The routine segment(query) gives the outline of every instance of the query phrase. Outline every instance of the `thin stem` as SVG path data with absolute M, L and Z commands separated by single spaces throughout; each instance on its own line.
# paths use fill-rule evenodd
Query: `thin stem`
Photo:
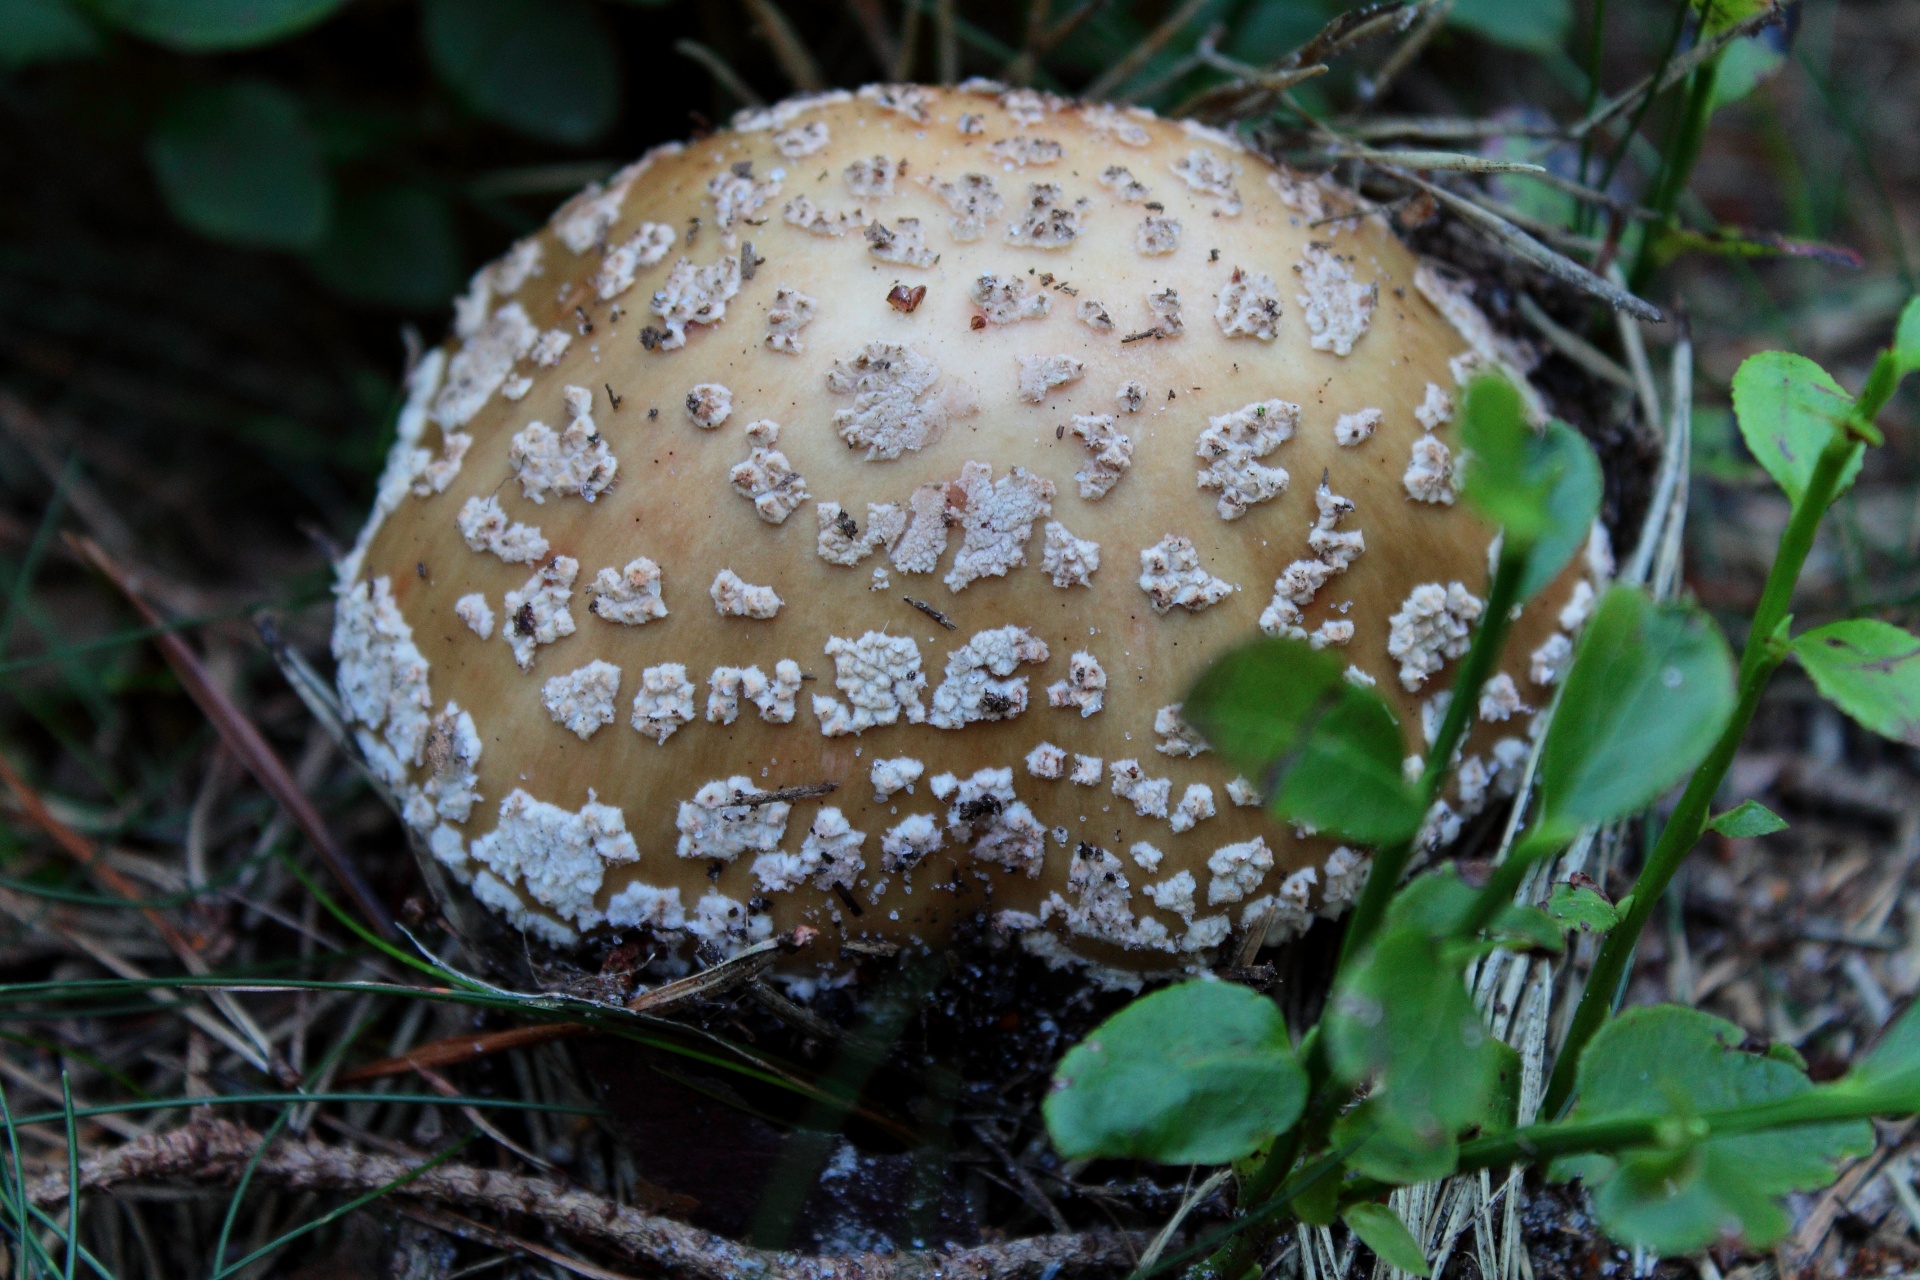
M 1712 112 L 1715 87 L 1722 55 L 1715 56 L 1692 75 L 1682 116 L 1671 148 L 1665 157 L 1659 179 L 1648 203 L 1661 217 L 1660 223 L 1648 231 L 1672 225 L 1674 209 L 1686 189 L 1700 152 Z M 1643 287 L 1656 259 L 1653 252 L 1657 236 L 1649 234 L 1642 238 L 1635 265 L 1630 275 L 1630 287 L 1637 290 Z
M 1628 913 L 1603 941 L 1555 1066 L 1544 1100 L 1544 1115 L 1558 1115 L 1571 1097 L 1580 1053 L 1608 1016 L 1642 928 L 1683 860 L 1704 831 L 1709 807 L 1756 711 L 1768 680 L 1787 655 L 1782 639 L 1792 593 L 1823 516 L 1835 495 L 1845 468 L 1860 445 L 1852 422 L 1834 430 L 1784 531 L 1742 654 L 1737 707 L 1705 761 L 1696 769 L 1635 884 Z M 1867 409 L 1864 396 L 1854 414 L 1869 423 L 1879 404 Z
M 1459 669 L 1449 706 L 1424 767 L 1416 790 L 1421 812 L 1427 812 L 1450 765 L 1452 755 L 1468 728 L 1478 697 L 1504 646 L 1532 541 L 1506 536 L 1481 624 Z M 1340 958 L 1342 969 L 1377 930 L 1411 856 L 1415 844 L 1411 838 L 1376 852 L 1370 874 L 1349 923 Z

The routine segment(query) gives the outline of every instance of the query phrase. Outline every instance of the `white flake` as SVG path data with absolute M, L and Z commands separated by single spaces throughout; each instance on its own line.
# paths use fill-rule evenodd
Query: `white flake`
M 881 843 L 882 867 L 889 872 L 910 871 L 929 854 L 941 848 L 944 842 L 940 829 L 931 816 L 924 814 L 912 814 L 883 834 Z
M 986 321 L 993 324 L 1006 324 L 1044 318 L 1049 312 L 1050 296 L 1043 291 L 1029 294 L 1021 277 L 984 274 L 976 279 L 968 293 Z
M 1182 228 L 1178 220 L 1163 215 L 1149 213 L 1135 231 L 1134 242 L 1136 249 L 1144 255 L 1157 256 L 1173 253 L 1179 248 Z
M 1146 777 L 1140 763 L 1132 758 L 1110 762 L 1108 769 L 1113 794 L 1120 799 L 1131 802 L 1138 816 L 1162 818 L 1167 817 L 1172 781 L 1165 778 L 1154 779 Z
M 483 869 L 473 876 L 471 887 L 475 900 L 504 917 L 515 927 L 551 946 L 566 948 L 577 945 L 580 937 L 575 930 L 539 912 L 530 909 L 514 890 L 489 871 Z
M 1377 684 L 1377 679 L 1357 666 L 1350 664 L 1343 673 L 1343 677 L 1348 683 L 1361 688 L 1374 688 Z
M 1059 142 L 1049 139 L 1035 138 L 1022 135 L 994 142 L 986 148 L 993 159 L 1007 166 L 1018 167 L 1046 166 L 1057 163 L 1065 156 L 1064 148 Z
M 1530 654 L 1530 678 L 1535 685 L 1551 686 L 1559 681 L 1572 654 L 1572 642 L 1566 635 L 1555 633 Z
M 1100 562 L 1099 543 L 1076 537 L 1059 521 L 1049 521 L 1045 526 L 1041 567 L 1056 587 L 1089 586 L 1092 574 L 1098 569 Z
M 572 557 L 557 555 L 536 571 L 520 588 L 505 593 L 502 634 L 512 650 L 517 664 L 523 672 L 531 669 L 539 646 L 573 634 L 576 627 L 568 605 L 579 562 Z
M 490 552 L 509 563 L 531 563 L 546 557 L 549 547 L 539 528 L 509 521 L 496 496 L 470 496 L 456 515 L 456 524 L 467 546 L 477 552 Z
M 635 730 L 661 744 L 683 725 L 694 719 L 694 686 L 681 663 L 669 663 L 647 668 L 642 673 L 640 688 L 633 701 L 630 722 Z
M 1215 212 L 1222 216 L 1236 216 L 1241 212 L 1242 202 L 1235 179 L 1240 166 L 1206 149 L 1195 148 L 1171 165 L 1173 170 L 1192 191 L 1211 197 L 1215 203 Z
M 1110 314 L 1105 305 L 1096 299 L 1090 297 L 1081 299 L 1077 305 L 1076 314 L 1078 319 L 1096 332 L 1111 332 L 1115 326 Z
M 835 684 L 848 698 L 845 704 L 834 698 L 816 695 L 812 705 L 825 736 L 855 735 L 872 726 L 894 724 L 904 713 L 908 723 L 920 723 L 926 717 L 920 696 L 926 685 L 917 644 L 910 638 L 869 631 L 854 641 L 832 636 L 825 645 L 825 654 L 835 662 Z
M 821 121 L 809 121 L 774 133 L 772 139 L 776 148 L 785 158 L 796 159 L 817 153 L 829 145 L 830 137 L 828 125 Z
M 910 521 L 893 547 L 892 560 L 895 567 L 907 573 L 931 573 L 936 569 L 947 544 L 950 521 L 957 521 L 957 514 L 951 507 L 952 493 L 948 484 L 920 484 L 908 497 Z
M 1215 816 L 1216 810 L 1213 789 L 1205 784 L 1193 783 L 1186 788 L 1182 798 L 1171 815 L 1171 829 L 1178 833 L 1192 829 L 1198 822 Z
M 432 402 L 431 419 L 444 430 L 459 427 L 470 421 L 506 378 L 516 360 L 528 355 L 539 335 L 522 306 L 516 302 L 499 307 L 489 320 L 467 339 L 446 364 L 444 380 Z
M 1067 753 L 1062 749 L 1050 743 L 1042 742 L 1026 755 L 1025 762 L 1029 773 L 1036 778 L 1058 780 L 1063 777 Z
M 1478 708 L 1480 719 L 1489 722 L 1502 722 L 1517 714 L 1533 710 L 1522 702 L 1519 692 L 1511 675 L 1503 672 L 1492 676 L 1483 686 L 1480 694 Z
M 907 527 L 907 512 L 894 503 L 868 504 L 866 529 L 863 534 L 854 519 L 835 502 L 822 502 L 816 505 L 817 529 L 817 551 L 821 558 L 833 564 L 850 567 L 858 564 L 877 549 L 889 548 L 900 540 Z
M 675 231 L 670 227 L 660 223 L 643 222 L 638 229 L 619 245 L 609 249 L 590 283 L 599 299 L 606 301 L 619 297 L 632 286 L 639 270 L 656 265 L 663 260 L 675 241 Z
M 767 331 L 764 340 L 766 347 L 783 354 L 798 355 L 806 349 L 800 333 L 814 320 L 818 307 L 816 300 L 786 285 L 780 285 L 766 313 Z
M 1197 883 L 1191 871 L 1181 870 L 1163 881 L 1146 887 L 1145 892 L 1159 909 L 1177 914 L 1184 920 L 1191 921 L 1196 908 L 1195 893 L 1197 889 Z
M 839 808 L 828 806 L 820 810 L 802 843 L 801 856 L 810 866 L 817 866 L 813 882 L 819 889 L 852 888 L 865 868 L 865 861 L 860 852 L 867 833 L 852 829 Z
M 624 625 L 640 625 L 667 616 L 668 611 L 661 598 L 662 574 L 657 564 L 646 557 L 637 557 L 618 570 L 610 566 L 600 569 L 589 589 L 588 611 L 603 620 Z
M 1595 595 L 1592 585 L 1584 579 L 1575 583 L 1568 600 L 1557 616 L 1560 629 L 1570 633 L 1577 633 L 1591 614 L 1594 605 Z
M 1155 751 L 1169 756 L 1191 758 L 1209 751 L 1211 747 L 1195 728 L 1182 715 L 1182 702 L 1160 707 L 1156 712 L 1153 729 L 1160 741 L 1156 743 Z
M 783 836 L 792 805 L 782 801 L 749 803 L 766 794 L 743 775 L 735 775 L 724 781 L 710 781 L 698 789 L 692 801 L 679 803 L 676 825 L 679 834 L 675 851 L 679 857 L 707 861 L 729 862 L 742 853 L 765 853 L 775 850 Z
M 1003 576 L 1010 568 L 1026 564 L 1026 548 L 1034 521 L 1051 514 L 1051 499 L 1055 491 L 1054 484 L 1019 467 L 997 481 L 991 480 L 991 466 L 971 461 L 964 465 L 957 485 L 963 497 L 958 521 L 963 541 L 943 582 L 956 593 L 978 578 Z
M 757 515 L 767 523 L 779 525 L 810 498 L 805 480 L 794 468 L 785 453 L 765 446 L 777 438 L 779 426 L 770 420 L 758 420 L 747 427 L 748 438 L 755 439 L 759 427 L 758 439 L 766 443 L 756 443 L 748 459 L 734 465 L 729 472 L 729 483 L 736 493 L 752 502 Z
M 421 751 L 421 760 L 429 774 L 422 783 L 409 791 L 405 817 L 415 830 L 424 834 L 439 822 L 465 823 L 479 799 L 477 764 L 484 748 L 471 715 L 450 700 L 430 723 Z
M 1105 671 L 1093 655 L 1085 651 L 1076 651 L 1070 656 L 1068 677 L 1048 686 L 1049 705 L 1056 708 L 1075 708 L 1084 719 L 1101 710 L 1108 681 Z
M 1354 447 L 1369 439 L 1377 429 L 1384 417 L 1381 410 L 1369 407 L 1340 416 L 1335 425 L 1334 432 L 1336 443 L 1344 447 Z
M 1010 625 L 976 633 L 966 644 L 948 653 L 943 680 L 935 691 L 927 721 L 939 728 L 956 729 L 972 722 L 1008 719 L 1025 711 L 1028 701 L 1027 677 L 1012 674 L 1021 664 L 1046 662 L 1050 654 L 1046 643 L 1021 626 Z
M 891 227 L 877 220 L 867 224 L 865 235 L 870 255 L 879 261 L 918 268 L 929 268 L 937 262 L 939 255 L 926 247 L 924 227 L 918 218 L 901 217 L 896 219 Z
M 1310 633 L 1308 638 L 1311 645 L 1316 650 L 1331 647 L 1343 647 L 1351 642 L 1356 632 L 1354 621 L 1342 619 L 1329 619 L 1324 621 Z
M 903 789 L 911 791 L 913 784 L 924 774 L 924 763 L 912 757 L 903 756 L 889 759 L 884 758 L 876 759 L 870 767 L 870 779 L 874 788 L 876 801 L 881 801 Z
M 1084 755 L 1074 755 L 1073 765 L 1068 775 L 1068 780 L 1077 785 L 1092 787 L 1099 785 L 1104 776 L 1103 760 L 1099 757 Z
M 803 195 L 789 200 L 782 208 L 782 220 L 814 235 L 826 237 L 838 237 L 865 226 L 867 222 L 864 210 L 858 209 L 830 214 Z
M 1100 136 L 1130 147 L 1147 147 L 1151 140 L 1151 134 L 1140 121 L 1153 118 L 1151 113 L 1142 108 L 1130 107 L 1123 110 L 1106 103 L 1082 105 L 1079 110 L 1081 121 L 1090 130 Z
M 1267 501 L 1285 491 L 1290 478 L 1283 468 L 1263 466 L 1259 461 L 1293 436 L 1301 416 L 1300 406 L 1283 400 L 1271 399 L 1249 404 L 1231 413 L 1209 417 L 1209 426 L 1198 435 L 1195 455 L 1208 461 L 1206 468 L 1197 473 L 1197 487 L 1218 492 L 1217 511 L 1224 520 L 1238 519 L 1255 503 Z
M 1225 337 L 1248 336 L 1264 341 L 1272 341 L 1277 337 L 1282 311 L 1275 282 L 1265 274 L 1236 267 L 1218 295 L 1215 318 Z
M 1328 243 L 1310 242 L 1300 262 L 1294 267 L 1304 291 L 1297 296 L 1310 336 L 1310 344 L 1315 350 L 1329 351 L 1342 356 L 1350 354 L 1353 346 L 1368 330 L 1378 296 L 1378 284 L 1362 284 L 1354 280 L 1350 258 L 1341 258 Z
M 1261 807 L 1262 801 L 1258 790 L 1245 776 L 1237 776 L 1227 784 L 1227 791 L 1230 802 L 1238 807 Z
M 872 102 L 884 109 L 899 113 L 915 123 L 924 124 L 930 120 L 930 110 L 937 100 L 935 93 L 926 87 L 915 84 L 871 84 L 858 89 L 857 96 L 862 100 Z
M 459 597 L 454 608 L 455 615 L 483 640 L 491 636 L 495 620 L 493 611 L 489 605 L 484 594 L 476 592 Z
M 875 155 L 870 158 L 857 159 L 843 171 L 843 178 L 848 190 L 857 197 L 879 200 L 893 196 L 896 178 L 903 177 L 907 166 L 905 161 L 893 161 L 882 155 Z
M 1103 169 L 1098 179 L 1100 185 L 1123 203 L 1138 203 L 1146 200 L 1151 194 L 1148 188 L 1143 184 L 1125 166 L 1111 165 Z
M 1052 389 L 1078 380 L 1083 376 L 1085 367 L 1082 362 L 1064 354 L 1042 356 L 1022 355 L 1018 357 L 1018 391 L 1020 399 L 1029 403 L 1041 403 Z
M 1249 841 L 1226 845 L 1216 850 L 1208 859 L 1208 866 L 1213 876 L 1208 888 L 1208 906 L 1241 901 L 1254 891 L 1274 864 L 1274 859 L 1263 838 L 1257 836 Z
M 764 913 L 752 912 L 747 905 L 716 890 L 703 895 L 686 921 L 684 931 L 724 958 L 731 957 L 755 942 L 762 941 L 772 936 L 771 917 Z
M 1457 496 L 1452 456 L 1447 446 L 1430 433 L 1415 439 L 1411 448 L 1409 462 L 1403 476 L 1403 485 L 1409 497 L 1421 502 L 1451 505 Z
M 606 912 L 606 923 L 616 929 L 649 928 L 662 931 L 677 931 L 684 927 L 685 915 L 678 887 L 662 888 L 637 881 L 630 883 L 610 898 Z
M 1022 218 L 1006 225 L 1005 240 L 1010 245 L 1047 250 L 1064 249 L 1071 245 L 1083 231 L 1082 219 L 1091 202 L 1084 198 L 1077 199 L 1070 205 L 1062 203 L 1063 191 L 1057 183 L 1030 184 Z
M 1207 573 L 1201 566 L 1199 556 L 1191 540 L 1183 536 L 1168 534 L 1158 543 L 1139 552 L 1142 569 L 1138 584 L 1148 594 L 1154 611 L 1163 615 L 1176 607 L 1199 613 L 1235 591 L 1233 584 Z
M 566 404 L 573 417 L 565 431 L 558 433 L 536 420 L 511 437 L 507 461 L 519 480 L 525 498 L 542 505 L 547 494 L 577 495 L 590 503 L 613 485 L 619 465 L 606 441 L 598 433 L 591 415 L 592 392 L 570 385 L 563 390 Z
M 721 569 L 710 586 L 710 594 L 717 612 L 724 617 L 741 617 L 762 620 L 774 618 L 784 602 L 771 586 L 748 584 L 730 569 Z
M 1429 382 L 1426 386 L 1422 403 L 1415 409 L 1415 419 L 1424 431 L 1429 433 L 1450 422 L 1454 415 L 1455 409 L 1452 396 L 1439 385 Z
M 662 321 L 664 332 L 647 344 L 647 332 L 642 332 L 643 343 L 665 350 L 675 350 L 685 346 L 687 325 L 716 325 L 724 318 L 727 304 L 738 292 L 742 280 L 740 261 L 729 254 L 705 266 L 696 266 L 684 256 L 675 262 L 662 288 L 651 295 L 650 308 Z
M 734 228 L 736 222 L 748 220 L 769 200 L 777 194 L 784 178 L 784 170 L 776 168 L 764 179 L 753 178 L 751 161 L 742 161 L 716 173 L 707 182 L 707 190 L 715 203 L 715 223 L 726 244 L 731 247 L 736 243 Z
M 1091 457 L 1075 474 L 1081 497 L 1089 500 L 1098 499 L 1110 491 L 1131 466 L 1134 445 L 1131 436 L 1118 430 L 1115 415 L 1073 415 L 1066 429 L 1084 443 Z
M 947 204 L 953 215 L 950 221 L 951 233 L 956 241 L 971 242 L 984 235 L 989 221 L 1004 208 L 1004 199 L 998 192 L 992 177 L 977 173 L 965 173 L 955 182 L 930 182 L 933 191 Z
M 1445 586 L 1436 582 L 1416 586 L 1390 621 L 1389 655 L 1400 662 L 1399 679 L 1407 691 L 1418 691 L 1429 676 L 1440 670 L 1446 660 L 1461 657 L 1470 645 L 1472 624 L 1480 616 L 1484 604 L 1456 581 Z
M 687 414 L 695 425 L 704 430 L 712 430 L 722 425 L 731 414 L 733 405 L 731 390 L 724 385 L 716 383 L 703 383 L 694 385 L 689 391 L 684 402 Z
M 870 342 L 850 360 L 835 360 L 826 376 L 826 387 L 835 394 L 855 396 L 853 408 L 837 410 L 832 420 L 837 433 L 851 448 L 865 448 L 867 461 L 890 460 L 927 445 L 950 412 L 937 400 L 919 398 L 941 377 L 938 367 L 928 358 L 906 345 Z
M 470 855 L 504 881 L 517 879 L 536 901 L 583 928 L 597 927 L 604 917 L 593 905 L 608 865 L 631 863 L 639 856 L 620 809 L 599 803 L 590 789 L 588 802 L 576 812 L 536 799 L 518 787 L 502 801 L 494 830 L 472 842 Z
M 1336 572 L 1345 572 L 1355 559 L 1365 551 L 1364 533 L 1360 530 L 1340 531 L 1336 526 L 1356 509 L 1351 500 L 1333 493 L 1324 477 L 1316 490 L 1315 499 L 1318 514 L 1315 525 L 1308 535 L 1308 544 L 1316 556 Z
M 418 498 L 445 491 L 459 474 L 464 459 L 474 440 L 469 433 L 442 431 L 441 457 L 426 461 L 419 469 L 418 477 L 412 485 L 412 491 Z
M 1116 400 L 1124 412 L 1131 414 L 1139 411 L 1145 401 L 1145 387 L 1137 381 L 1129 380 L 1121 385 L 1116 393 Z
M 619 666 L 597 659 L 564 675 L 552 677 L 545 682 L 542 693 L 543 701 L 551 719 L 584 740 L 590 739 L 600 726 L 612 723 L 615 715 L 615 702 L 621 675 Z

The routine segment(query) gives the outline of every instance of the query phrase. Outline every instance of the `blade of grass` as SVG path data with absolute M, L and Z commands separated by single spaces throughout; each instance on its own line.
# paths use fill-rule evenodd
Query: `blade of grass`
M 79 1176 L 79 1140 L 75 1118 L 69 1073 L 63 1069 L 61 1073 L 61 1084 L 67 1151 L 68 1175 L 68 1204 L 64 1280 L 73 1280 L 76 1264 L 80 1217 Z

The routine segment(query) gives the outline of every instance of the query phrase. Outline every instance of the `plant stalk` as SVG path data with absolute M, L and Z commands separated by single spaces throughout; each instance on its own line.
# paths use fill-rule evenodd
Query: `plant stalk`
M 1709 807 L 1746 733 L 1770 677 L 1787 656 L 1779 637 L 1787 621 L 1791 597 L 1820 523 L 1837 492 L 1845 468 L 1859 446 L 1858 423 L 1869 424 L 1880 403 L 1867 407 L 1864 396 L 1848 423 L 1836 426 L 1783 533 L 1742 654 L 1737 707 L 1706 759 L 1696 768 L 1633 888 L 1633 900 L 1623 920 L 1607 934 L 1594 963 L 1556 1063 L 1543 1103 L 1543 1114 L 1560 1115 L 1572 1095 L 1579 1058 L 1589 1040 L 1608 1017 L 1640 933 L 1679 866 L 1705 830 Z

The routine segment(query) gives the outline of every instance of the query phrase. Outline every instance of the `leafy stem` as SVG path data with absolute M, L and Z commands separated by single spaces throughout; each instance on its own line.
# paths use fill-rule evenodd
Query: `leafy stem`
M 1482 620 L 1456 676 L 1452 697 L 1417 784 L 1418 805 L 1423 814 L 1431 806 L 1448 771 L 1452 757 L 1471 722 L 1480 691 L 1502 653 L 1534 540 L 1509 534 L 1505 537 Z M 1414 849 L 1418 834 L 1377 851 L 1369 878 L 1357 902 L 1342 945 L 1339 970 L 1343 970 L 1378 929 Z
M 1870 378 L 1868 386 L 1878 400 L 1870 403 L 1865 392 L 1846 421 L 1836 424 L 1784 529 L 1741 658 L 1737 706 L 1710 752 L 1692 775 L 1635 884 L 1632 901 L 1620 924 L 1610 931 L 1601 946 L 1556 1063 L 1544 1100 L 1545 1114 L 1558 1115 L 1570 1099 L 1580 1053 L 1609 1015 L 1640 933 L 1679 866 L 1705 830 L 1710 805 L 1757 710 L 1766 685 L 1787 654 L 1783 641 L 1792 594 L 1819 527 L 1863 438 L 1872 432 L 1871 419 L 1891 394 L 1897 378 Z

